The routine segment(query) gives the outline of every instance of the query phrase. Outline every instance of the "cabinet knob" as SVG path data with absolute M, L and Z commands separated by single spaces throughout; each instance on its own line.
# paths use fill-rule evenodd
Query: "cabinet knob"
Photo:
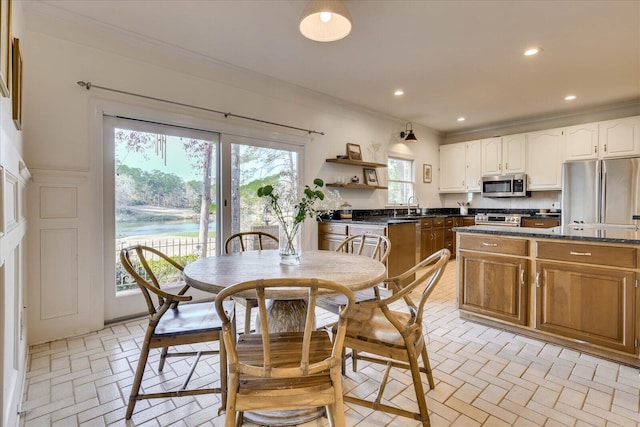
M 604 147 L 604 151 L 606 154 L 607 150 L 607 145 L 605 142 Z
M 598 151 L 598 146 L 596 145 L 594 145 L 594 153 L 597 153 Z
M 508 161 L 506 164 L 505 162 L 505 170 L 508 170 L 509 169 L 508 165 Z

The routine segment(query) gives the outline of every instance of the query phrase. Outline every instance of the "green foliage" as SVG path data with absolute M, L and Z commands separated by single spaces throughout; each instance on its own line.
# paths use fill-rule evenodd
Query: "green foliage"
M 175 283 L 182 281 L 182 273 L 166 261 L 161 259 L 151 259 L 147 262 L 161 285 Z M 117 284 L 116 291 L 130 290 L 138 288 L 137 282 L 132 281 L 128 274 L 123 268 L 118 258 L 116 265 L 116 282 Z M 198 259 L 198 254 L 187 254 L 189 255 L 176 256 L 170 257 L 175 261 L 184 266 Z M 141 264 L 136 261 L 131 261 L 137 273 L 146 279 L 150 280 Z

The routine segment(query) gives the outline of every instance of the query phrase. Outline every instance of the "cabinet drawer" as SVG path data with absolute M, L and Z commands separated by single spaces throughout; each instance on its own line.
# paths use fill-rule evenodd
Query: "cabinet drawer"
M 464 249 L 481 251 L 513 255 L 527 256 L 528 241 L 521 239 L 507 239 L 503 237 L 481 236 L 465 235 L 460 235 L 460 244 L 459 248 L 462 250 Z
M 431 229 L 433 226 L 433 220 L 431 219 L 421 219 L 420 221 L 420 225 L 421 229 Z
M 358 235 L 363 233 L 367 233 L 379 235 L 386 235 L 386 227 L 382 226 L 364 226 L 366 225 L 358 226 L 353 226 L 353 225 L 349 227 L 349 235 Z
M 541 228 L 550 228 L 555 227 L 560 225 L 560 220 L 556 219 L 544 219 L 522 218 L 522 227 Z
M 615 267 L 632 268 L 636 268 L 636 249 L 629 247 L 619 247 L 588 245 L 583 244 L 567 243 L 537 242 L 537 257 L 544 259 L 603 265 Z
M 318 225 L 318 232 L 328 234 L 338 234 L 347 235 L 347 224 L 341 224 L 326 222 L 319 222 Z
M 463 226 L 471 226 L 475 225 L 475 217 L 464 217 L 463 220 Z
M 445 218 L 434 218 L 433 221 L 433 226 L 436 227 L 443 227 L 445 222 Z
M 448 227 L 452 227 L 454 224 L 454 219 L 452 218 L 446 218 L 445 221 L 445 226 Z

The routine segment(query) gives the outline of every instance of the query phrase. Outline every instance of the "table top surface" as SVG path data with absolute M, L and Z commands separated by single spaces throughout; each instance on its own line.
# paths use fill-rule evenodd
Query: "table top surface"
M 200 259 L 186 266 L 184 270 L 184 276 L 187 284 L 195 288 L 216 294 L 226 287 L 237 283 L 259 279 L 288 278 L 315 278 L 334 281 L 344 285 L 354 291 L 370 287 L 378 283 L 386 277 L 386 267 L 378 261 L 368 257 L 323 250 L 308 251 L 302 252 L 300 265 L 286 265 L 280 264 L 279 252 L 275 250 L 265 250 L 234 253 Z

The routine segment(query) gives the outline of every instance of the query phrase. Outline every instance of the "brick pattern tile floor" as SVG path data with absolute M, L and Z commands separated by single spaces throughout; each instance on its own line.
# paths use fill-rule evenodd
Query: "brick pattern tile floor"
M 432 426 L 640 426 L 640 377 L 637 369 L 550 344 L 460 319 L 455 304 L 455 261 L 452 261 L 427 304 L 425 333 L 436 386 L 426 394 Z M 138 319 L 111 325 L 98 332 L 30 347 L 21 422 L 25 427 L 48 426 L 223 426 L 224 415 L 216 416 L 220 401 L 218 395 L 206 395 L 138 401 L 131 421 L 124 422 L 125 409 L 147 320 Z M 189 369 L 189 359 L 169 359 L 161 376 L 157 375 L 158 351 L 152 351 L 143 385 L 145 391 L 178 388 Z M 383 368 L 360 361 L 355 374 L 348 365 L 344 386 L 345 392 L 365 397 L 375 392 Z M 418 426 L 417 421 L 346 404 L 347 426 Z M 408 371 L 393 369 L 383 400 L 408 408 L 417 408 Z M 203 386 L 219 381 L 217 355 L 200 359 L 190 386 Z M 307 427 L 328 425 L 325 417 L 301 425 Z M 333 317 L 328 313 L 318 317 L 318 324 L 331 322 Z M 239 324 L 245 316 L 239 304 L 238 313 Z

